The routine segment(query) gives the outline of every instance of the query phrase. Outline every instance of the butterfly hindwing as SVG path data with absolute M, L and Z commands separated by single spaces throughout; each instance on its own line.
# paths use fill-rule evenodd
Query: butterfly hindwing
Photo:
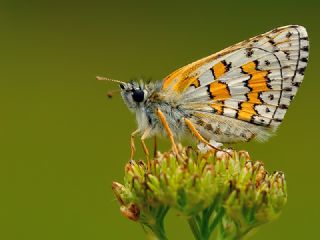
M 181 68 L 165 79 L 163 83 L 163 91 L 173 91 L 179 93 L 179 100 L 185 109 L 220 115 L 260 126 L 276 129 L 281 122 L 285 114 L 301 83 L 308 60 L 308 53 L 309 49 L 307 32 L 302 26 L 288 26 L 282 27 L 240 43 L 226 49 L 218 53 L 205 58 Z

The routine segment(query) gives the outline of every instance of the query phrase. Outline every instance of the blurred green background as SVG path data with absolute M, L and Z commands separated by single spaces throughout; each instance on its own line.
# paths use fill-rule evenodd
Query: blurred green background
M 140 226 L 123 218 L 111 190 L 111 181 L 122 181 L 124 166 L 129 156 L 129 134 L 135 127 L 135 119 L 118 96 L 109 101 L 106 96 L 107 91 L 118 86 L 94 80 L 96 75 L 103 75 L 127 81 L 131 78 L 143 76 L 161 79 L 176 68 L 208 55 L 232 44 L 282 25 L 299 24 L 308 28 L 311 44 L 311 56 L 304 82 L 276 136 L 266 143 L 250 143 L 238 147 L 248 149 L 254 159 L 264 161 L 269 171 L 280 170 L 285 172 L 288 184 L 289 201 L 279 220 L 263 227 L 252 239 L 315 239 L 318 234 L 320 210 L 319 174 L 320 160 L 317 153 L 319 141 L 319 90 L 320 84 L 317 67 L 320 62 L 319 2 L 313 1 L 174 1 L 30 1 L 0 0 L 0 11 L 1 113 L 0 122 L 1 149 L 0 172 L 0 239 L 8 240 L 73 239 L 145 239 L 144 234 Z M 171 212 L 166 225 L 170 239 L 192 239 L 191 233 L 182 218 Z M 160 148 L 167 149 L 168 143 L 162 139 Z M 138 156 L 142 156 L 140 145 Z

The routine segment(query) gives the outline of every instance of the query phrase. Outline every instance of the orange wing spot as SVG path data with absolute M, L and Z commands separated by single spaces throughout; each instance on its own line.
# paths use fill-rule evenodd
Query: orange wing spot
M 198 81 L 198 79 L 197 78 L 191 77 L 187 77 L 187 78 L 179 80 L 179 82 L 174 86 L 174 90 L 180 93 L 182 92 L 191 85 L 195 83 L 196 85 Z
M 200 81 L 198 79 L 194 79 L 194 81 L 190 84 L 197 88 L 200 86 Z
M 270 90 L 268 86 L 267 85 L 267 79 L 268 71 L 258 71 L 254 73 L 253 72 L 252 76 L 248 82 L 248 86 L 252 89 L 252 92 L 261 92 Z
M 220 62 L 216 64 L 212 67 L 213 74 L 215 78 L 216 79 L 220 78 L 223 74 L 227 72 L 227 67 L 225 63 L 226 62 Z
M 254 114 L 255 116 L 256 112 L 254 108 L 254 104 L 252 103 L 247 102 L 243 102 L 241 105 L 241 110 L 239 110 L 238 115 L 238 119 L 250 122 L 253 116 Z
M 216 81 L 210 84 L 210 91 L 211 97 L 215 100 L 224 100 L 231 97 L 230 90 L 229 92 L 228 85 L 226 83 L 218 82 L 220 81 Z
M 257 68 L 257 66 L 256 62 L 249 62 L 249 63 L 242 65 L 242 70 L 246 73 L 252 74 L 253 73 L 257 71 L 256 66 Z
M 259 93 L 257 92 L 251 92 L 247 94 L 248 99 L 249 99 L 248 101 L 249 103 L 260 104 L 262 103 L 261 99 L 259 99 Z
M 218 114 L 222 114 L 223 110 L 223 106 L 219 104 L 214 103 L 210 105 L 212 106 L 211 107 L 216 110 L 217 115 Z
M 247 121 L 249 122 L 252 120 L 253 116 L 257 114 L 256 110 L 254 108 L 255 104 L 261 104 L 262 102 L 260 98 L 259 100 L 259 92 L 263 92 L 271 90 L 270 89 L 267 84 L 267 79 L 268 71 L 262 70 L 257 69 L 258 62 L 257 61 L 253 61 L 243 65 L 242 68 L 243 72 L 251 75 L 249 81 L 248 79 L 247 85 L 251 90 L 252 91 L 247 94 L 248 100 L 249 101 L 241 103 L 237 118 L 241 120 Z
M 253 93 L 254 92 L 262 92 L 270 90 L 270 89 L 267 84 L 267 79 L 268 81 L 267 74 L 268 76 L 268 71 L 264 70 L 261 70 L 257 69 L 257 62 L 253 61 L 243 65 L 242 68 L 243 72 L 244 72 L 251 75 L 251 77 L 248 81 L 248 87 L 250 87 Z
M 251 121 L 252 117 L 254 114 L 243 111 L 239 111 L 238 115 L 238 119 L 249 122 Z
M 248 113 L 255 114 L 256 114 L 256 112 L 254 108 L 254 104 L 252 103 L 247 102 L 243 102 L 241 105 L 241 110 Z

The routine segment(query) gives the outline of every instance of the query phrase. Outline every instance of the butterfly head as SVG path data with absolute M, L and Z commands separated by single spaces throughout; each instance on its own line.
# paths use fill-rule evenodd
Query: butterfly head
M 133 110 L 142 106 L 146 100 L 147 96 L 148 96 L 148 92 L 143 83 L 139 83 L 132 81 L 128 83 L 121 83 L 120 85 L 121 91 L 121 95 L 124 101 L 130 110 Z
M 123 99 L 125 103 L 131 111 L 134 111 L 139 108 L 144 106 L 145 102 L 147 99 L 152 89 L 152 84 L 146 84 L 146 85 L 142 82 L 139 83 L 134 81 L 130 81 L 129 83 L 113 79 L 97 76 L 97 80 L 102 80 L 112 82 L 119 84 L 120 88 L 120 92 Z M 112 97 L 111 93 L 107 96 Z M 111 91 L 114 92 L 116 91 Z
M 156 89 L 154 84 L 150 82 L 145 84 L 143 81 L 139 82 L 132 81 L 128 83 L 124 83 L 120 84 L 120 92 L 123 99 L 129 110 L 133 113 L 135 113 L 138 127 L 142 131 L 143 131 L 152 126 L 152 115 L 150 112 L 151 108 L 153 108 L 153 97 L 155 93 L 158 89 Z

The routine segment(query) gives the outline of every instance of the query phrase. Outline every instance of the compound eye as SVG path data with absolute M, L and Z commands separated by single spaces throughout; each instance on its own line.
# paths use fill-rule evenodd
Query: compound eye
M 125 89 L 125 86 L 122 84 L 120 84 L 120 88 L 123 89 Z
M 135 102 L 142 102 L 144 99 L 144 91 L 139 89 L 140 90 L 133 90 L 133 92 L 132 97 Z

